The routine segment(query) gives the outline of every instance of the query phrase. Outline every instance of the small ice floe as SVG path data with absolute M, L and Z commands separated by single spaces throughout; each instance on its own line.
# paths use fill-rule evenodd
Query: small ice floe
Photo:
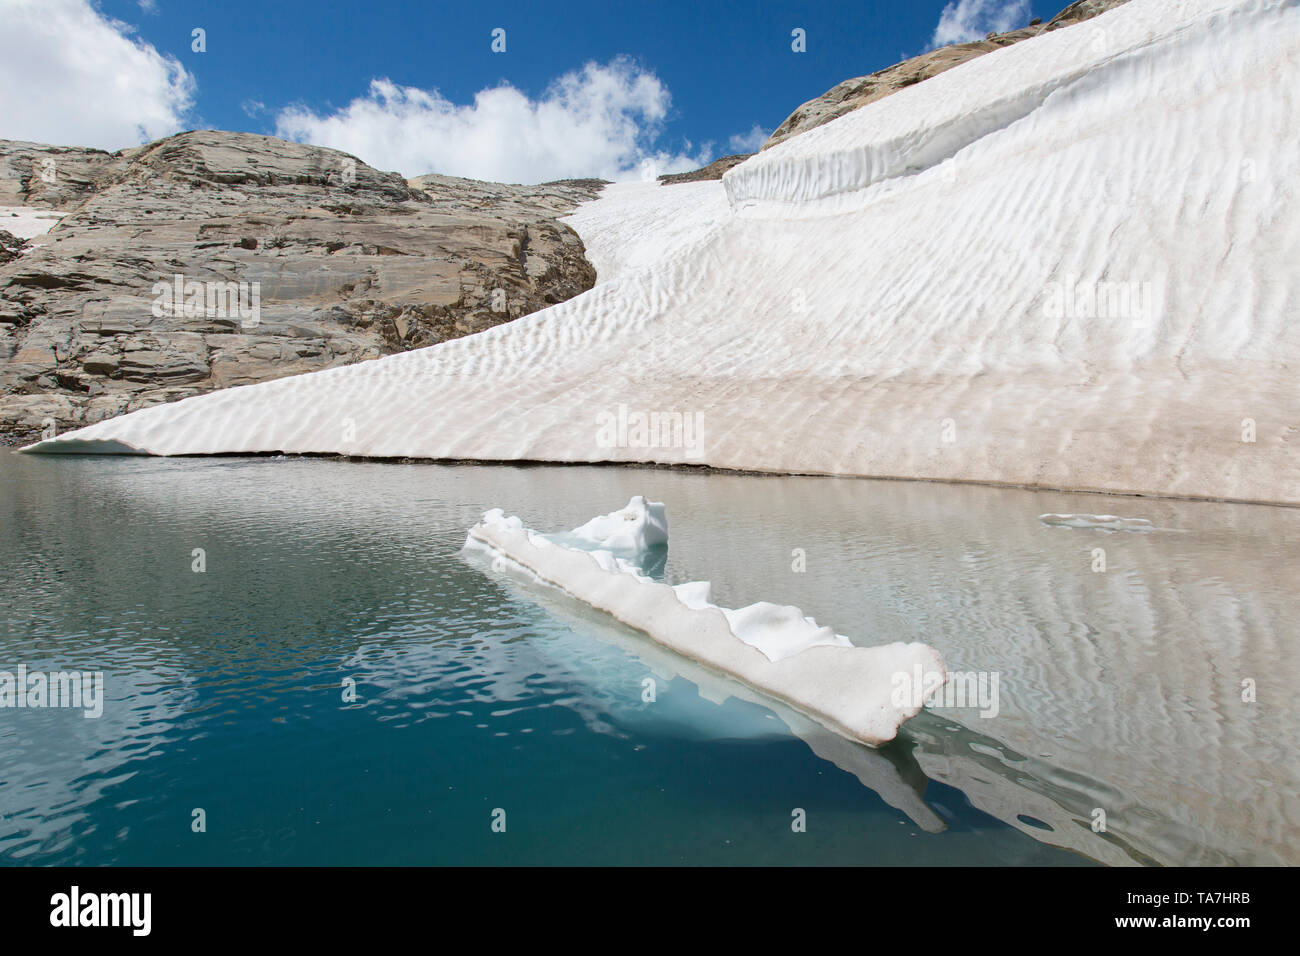
M 1045 524 L 1053 526 L 1114 531 L 1150 531 L 1155 528 L 1151 521 L 1141 518 L 1128 518 L 1111 515 L 1067 514 L 1049 514 L 1041 514 L 1038 519 Z
M 898 675 L 920 670 L 943 681 L 948 674 L 937 650 L 919 642 L 860 647 L 795 608 L 762 601 L 736 610 L 712 604 L 709 582 L 690 582 L 670 587 L 642 573 L 646 553 L 663 550 L 668 540 L 664 505 L 636 496 L 621 510 L 595 518 L 570 533 L 546 536 L 526 528 L 520 519 L 493 508 L 469 532 L 465 548 L 489 552 L 495 566 L 520 567 L 536 578 L 646 634 L 658 644 L 790 706 L 845 737 L 874 746 L 893 740 L 900 725 L 923 709 L 923 697 L 895 694 Z

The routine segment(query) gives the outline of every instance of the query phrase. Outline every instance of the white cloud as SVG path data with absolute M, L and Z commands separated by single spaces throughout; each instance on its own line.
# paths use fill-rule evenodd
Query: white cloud
M 1026 26 L 1031 16 L 1030 0 L 958 0 L 945 5 L 931 41 L 933 47 L 982 39 L 991 31 L 1000 33 Z
M 729 149 L 732 154 L 757 152 L 770 136 L 770 131 L 765 131 L 759 124 L 754 124 L 749 132 L 730 136 L 728 143 Z
M 138 5 L 142 11 L 152 14 L 156 14 L 158 9 L 156 0 L 138 0 Z
M 657 76 L 620 57 L 606 64 L 590 63 L 559 78 L 536 100 L 508 84 L 481 90 L 470 105 L 455 105 L 437 91 L 400 86 L 387 79 L 372 79 L 368 93 L 329 115 L 320 115 L 304 107 L 288 107 L 277 116 L 276 133 L 282 137 L 344 150 L 381 169 L 396 170 L 409 177 L 434 172 L 494 181 L 533 183 L 565 178 L 598 177 L 615 180 L 693 169 L 703 164 L 700 157 L 654 147 L 671 104 L 670 93 Z
M 103 16 L 85 0 L 0 0 L 0 137 L 66 145 L 93 146 L 113 150 L 169 135 L 184 127 L 183 118 L 192 105 L 194 80 L 174 58 L 163 56 L 152 45 L 127 37 L 133 28 Z

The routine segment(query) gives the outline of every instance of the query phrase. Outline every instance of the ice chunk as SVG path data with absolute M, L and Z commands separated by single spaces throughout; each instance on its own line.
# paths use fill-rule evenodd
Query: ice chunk
M 701 609 L 714 606 L 711 601 L 711 582 L 689 582 L 674 586 L 673 589 L 681 603 L 691 609 Z
M 573 535 L 605 548 L 641 554 L 653 547 L 667 545 L 668 533 L 664 503 L 647 501 L 644 496 L 637 495 L 632 497 L 624 508 L 605 515 L 595 517 L 572 531 Z
M 708 581 L 669 586 L 640 574 L 635 565 L 606 549 L 569 546 L 559 538 L 545 539 L 494 509 L 469 531 L 466 546 L 499 554 L 546 583 L 644 633 L 659 644 L 796 709 L 839 734 L 874 746 L 893 739 L 902 723 L 922 710 L 921 696 L 896 695 L 898 679 L 919 671 L 945 679 L 944 661 L 934 648 L 920 643 L 860 647 L 804 615 L 798 608 L 761 602 L 734 611 L 711 604 Z M 663 505 L 633 498 L 630 525 L 641 526 L 625 539 L 607 524 L 610 514 L 588 523 L 578 542 L 597 540 L 639 545 L 657 535 L 668 543 Z
M 1155 528 L 1150 520 L 1141 518 L 1126 518 L 1113 515 L 1063 514 L 1048 513 L 1039 516 L 1039 520 L 1048 525 L 1076 528 L 1110 530 L 1150 531 Z
M 516 516 L 506 516 L 501 508 L 494 508 L 484 513 L 481 520 L 485 524 L 512 530 L 521 530 L 523 526 L 522 520 Z

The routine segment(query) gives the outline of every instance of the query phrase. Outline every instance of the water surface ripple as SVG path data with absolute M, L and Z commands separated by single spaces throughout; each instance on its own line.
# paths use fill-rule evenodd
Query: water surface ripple
M 103 670 L 107 697 L 99 720 L 69 710 L 0 709 L 0 861 L 11 864 L 832 863 L 881 864 L 1300 863 L 1298 664 L 1284 644 L 1296 632 L 1300 510 L 925 483 L 726 475 L 634 468 L 414 465 L 287 459 L 41 458 L 4 454 L 0 467 L 0 671 Z M 668 504 L 671 535 L 666 580 L 712 579 L 717 603 L 790 602 L 862 644 L 921 639 L 940 648 L 951 668 L 999 675 L 998 715 L 969 708 L 928 710 L 881 752 L 853 745 L 547 590 L 460 553 L 467 527 L 496 505 L 542 530 L 568 529 L 641 493 Z M 1140 534 L 1045 526 L 1038 514 L 1106 512 L 1152 519 L 1157 530 Z M 794 809 L 807 812 L 807 832 L 792 832 Z M 506 833 L 490 829 L 497 808 L 506 811 Z M 193 831 L 194 810 L 204 810 L 206 832 Z

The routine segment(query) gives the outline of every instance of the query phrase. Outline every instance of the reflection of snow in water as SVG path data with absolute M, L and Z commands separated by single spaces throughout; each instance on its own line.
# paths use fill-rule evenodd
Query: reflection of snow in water
M 1073 528 L 1118 531 L 1122 530 L 1139 531 L 1149 531 L 1154 529 L 1152 522 L 1142 518 L 1129 518 L 1109 515 L 1057 514 L 1044 514 L 1039 516 L 1040 521 L 1048 525 Z

